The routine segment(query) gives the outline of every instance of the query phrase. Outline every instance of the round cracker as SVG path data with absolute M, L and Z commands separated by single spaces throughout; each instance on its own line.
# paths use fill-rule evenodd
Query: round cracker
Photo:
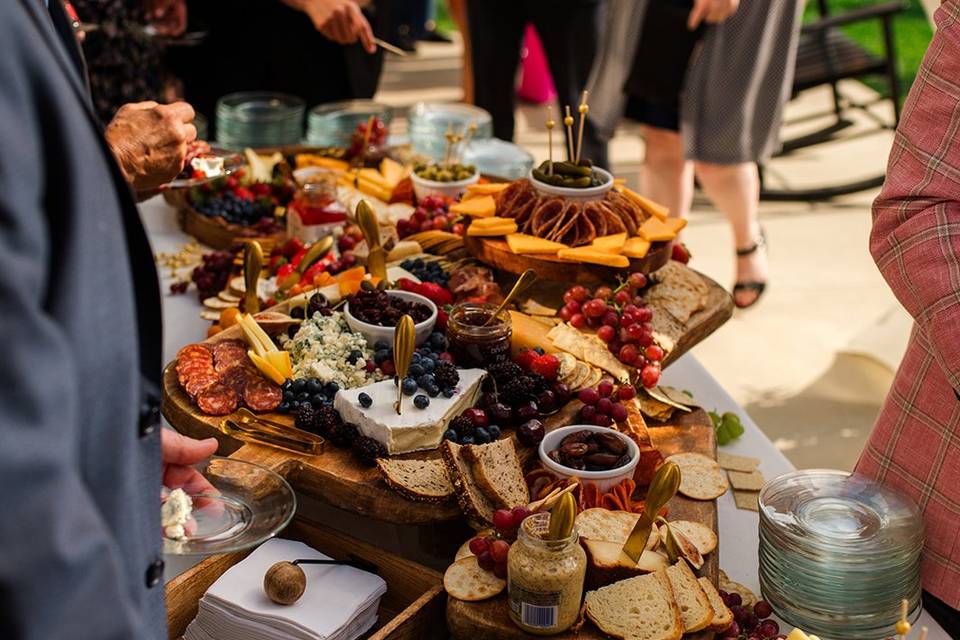
M 493 573 L 480 568 L 475 555 L 456 561 L 448 567 L 443 578 L 444 588 L 450 596 L 460 600 L 470 602 L 486 600 L 501 593 L 506 588 L 506 581 L 497 577 Z
M 699 500 L 712 500 L 724 494 L 729 488 L 729 483 L 726 474 L 717 466 L 713 467 L 698 465 L 681 465 L 681 471 L 682 475 L 679 492 L 688 497 Z
M 229 302 L 223 300 L 217 296 L 212 296 L 203 300 L 203 305 L 210 309 L 221 310 L 238 306 L 237 303 Z
M 708 554 L 714 550 L 718 544 L 718 538 L 715 532 L 708 527 L 700 523 L 686 520 L 669 521 L 670 526 L 677 530 L 695 545 L 700 553 L 704 555 Z
M 205 309 L 200 311 L 200 317 L 205 320 L 215 322 L 219 321 L 221 312 L 207 309 Z
M 686 466 L 702 466 L 719 468 L 719 464 L 714 459 L 699 453 L 689 452 L 674 454 L 666 458 L 667 461 L 672 461 L 682 468 Z

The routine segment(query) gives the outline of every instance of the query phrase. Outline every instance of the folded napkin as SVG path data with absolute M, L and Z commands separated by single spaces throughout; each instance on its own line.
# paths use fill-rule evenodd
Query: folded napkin
M 349 566 L 333 565 L 299 565 L 306 575 L 306 591 L 294 605 L 278 605 L 268 599 L 263 590 L 263 577 L 270 566 L 279 561 L 299 559 L 330 559 L 301 542 L 282 539 L 273 539 L 261 545 L 244 560 L 230 568 L 210 587 L 200 602 L 197 616 L 184 635 L 185 640 L 261 640 L 353 640 L 369 630 L 376 623 L 380 597 L 387 591 L 386 583 L 378 576 Z

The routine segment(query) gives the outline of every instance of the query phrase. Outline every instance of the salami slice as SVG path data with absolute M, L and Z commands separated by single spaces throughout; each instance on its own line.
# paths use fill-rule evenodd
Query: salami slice
M 215 370 L 219 373 L 225 372 L 236 365 L 246 361 L 248 357 L 246 344 L 237 340 L 226 340 L 216 344 L 213 349 L 213 361 Z
M 214 373 L 201 373 L 193 375 L 189 378 L 184 386 L 187 393 L 192 397 L 197 397 L 211 387 L 219 382 L 218 376 Z
M 210 415 L 220 416 L 229 414 L 236 410 L 238 405 L 238 396 L 235 391 L 221 384 L 214 384 L 203 392 L 197 399 L 197 403 L 199 407 L 205 414 Z
M 248 382 L 259 377 L 259 373 L 253 369 L 242 364 L 238 364 L 224 372 L 220 373 L 220 383 L 234 390 L 238 395 L 242 395 Z
M 272 382 L 261 377 L 249 380 L 244 389 L 243 397 L 245 404 L 255 411 L 265 412 L 274 410 L 281 403 L 283 395 L 279 386 Z
M 211 364 L 202 362 L 193 362 L 177 368 L 178 379 L 182 387 L 194 376 L 207 374 L 212 375 L 217 375 Z
M 198 356 L 212 359 L 212 351 L 205 345 L 197 343 L 195 344 L 190 344 L 183 347 L 177 352 L 177 356 L 178 363 L 180 360 Z

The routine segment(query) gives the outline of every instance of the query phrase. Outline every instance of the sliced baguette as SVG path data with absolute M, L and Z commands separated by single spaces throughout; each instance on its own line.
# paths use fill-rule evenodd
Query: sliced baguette
M 463 455 L 464 447 L 447 440 L 440 447 L 441 454 L 449 477 L 454 487 L 459 506 L 470 523 L 479 528 L 483 528 L 492 524 L 493 514 L 496 509 L 494 505 L 480 489 L 475 479 L 471 466 Z
M 714 612 L 709 600 L 689 566 L 685 561 L 681 560 L 668 568 L 666 572 L 670 580 L 676 600 L 680 610 L 684 633 L 692 633 L 706 628 L 711 625 L 714 617 Z
M 467 446 L 462 449 L 463 457 L 471 464 L 474 477 L 480 489 L 496 507 L 507 509 L 528 504 L 530 500 L 529 492 L 512 438 L 504 438 L 488 444 Z
M 670 580 L 662 570 L 657 572 L 628 579 L 587 593 L 585 600 L 585 614 L 601 631 L 614 638 L 622 640 L 680 640 L 683 633 L 680 610 L 673 594 Z
M 733 614 L 724 602 L 716 588 L 708 578 L 701 576 L 698 580 L 708 599 L 714 611 L 714 616 L 712 621 L 708 628 L 712 631 L 721 632 L 727 629 L 734 620 Z
M 377 465 L 381 475 L 386 483 L 393 489 L 408 499 L 413 501 L 439 503 L 452 498 L 454 494 L 454 488 L 449 478 L 445 464 L 442 460 L 402 460 L 386 458 L 377 459 Z

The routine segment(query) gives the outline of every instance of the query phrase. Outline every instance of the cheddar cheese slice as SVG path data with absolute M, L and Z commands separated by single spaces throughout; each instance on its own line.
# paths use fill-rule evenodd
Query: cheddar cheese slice
M 506 240 L 512 252 L 516 254 L 524 254 L 533 255 L 540 254 L 555 255 L 559 250 L 568 248 L 567 245 L 560 243 L 547 240 L 526 234 L 518 233 L 514 233 L 507 236 Z
M 595 248 L 612 253 L 620 253 L 621 250 L 627 238 L 627 233 L 621 233 L 598 237 L 591 243 Z
M 467 192 L 472 194 L 491 195 L 497 194 L 507 188 L 512 183 L 506 182 L 499 183 L 491 183 L 479 184 L 479 183 L 467 186 Z
M 669 217 L 663 222 L 675 232 L 673 233 L 677 233 L 687 226 L 687 219 L 683 218 L 673 217 Z
M 627 240 L 624 245 L 621 252 L 624 255 L 630 258 L 638 259 L 646 256 L 651 245 L 649 241 L 639 237 L 634 237 Z
M 643 223 L 639 230 L 640 236 L 650 242 L 667 241 L 674 239 L 676 235 L 675 231 L 662 220 L 656 217 L 651 217 Z
M 516 223 L 513 218 L 499 217 L 493 216 L 495 217 L 483 218 L 477 218 L 471 221 L 471 225 L 484 228 L 512 223 Z
M 517 232 L 517 227 L 516 223 L 512 221 L 504 224 L 485 226 L 471 224 L 467 229 L 467 236 L 502 236 L 512 234 Z
M 496 209 L 496 205 L 492 196 L 487 195 L 480 197 L 474 198 L 454 204 L 450 208 L 450 212 L 456 214 L 466 215 L 474 217 L 490 217 L 494 216 Z
M 622 193 L 632 200 L 647 213 L 663 220 L 667 218 L 670 212 L 668 208 L 641 195 L 628 188 L 622 187 Z
M 575 262 L 588 263 L 620 268 L 624 268 L 629 266 L 629 261 L 626 256 L 615 254 L 600 250 L 591 246 L 566 249 L 562 249 L 557 252 L 558 257 Z

